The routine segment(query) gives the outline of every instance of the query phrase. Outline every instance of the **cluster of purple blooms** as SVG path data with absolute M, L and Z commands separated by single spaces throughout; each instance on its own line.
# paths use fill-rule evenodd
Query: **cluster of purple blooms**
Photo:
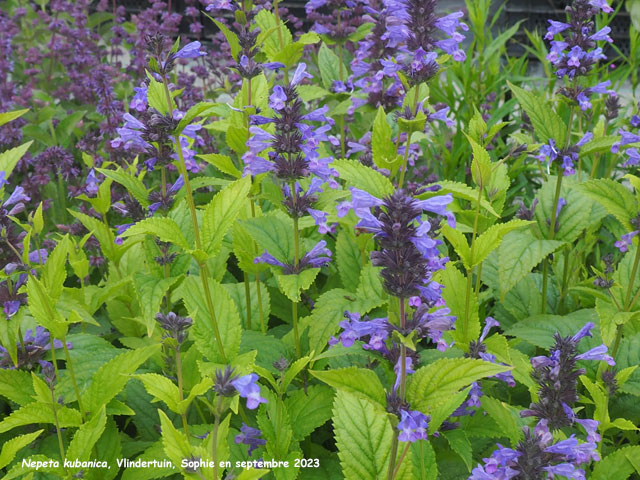
M 550 138 L 547 143 L 541 146 L 537 159 L 542 163 L 546 163 L 547 167 L 547 172 L 550 173 L 551 164 L 556 161 L 561 162 L 561 166 L 564 176 L 574 175 L 576 173 L 575 166 L 579 159 L 579 152 L 582 147 L 592 140 L 593 136 L 592 132 L 587 132 L 580 140 L 573 145 L 568 146 L 567 148 L 559 147 L 556 143 L 554 139 Z
M 41 326 L 36 326 L 35 333 L 30 329 L 25 332 L 24 337 L 17 345 L 17 365 L 14 364 L 8 352 L 4 347 L 0 346 L 0 368 L 7 369 L 19 369 L 32 370 L 38 365 L 45 366 L 48 362 L 43 359 L 51 348 L 50 333 Z M 53 340 L 54 349 L 63 348 L 63 344 L 58 340 Z M 71 343 L 67 343 L 67 348 L 71 349 L 73 347 Z
M 611 150 L 612 153 L 620 153 L 620 147 L 632 144 L 640 143 L 640 135 L 631 132 L 625 129 L 620 129 L 619 132 L 621 139 L 612 145 Z M 627 157 L 626 161 L 622 165 L 622 167 L 634 167 L 640 165 L 640 153 L 635 146 L 624 149 L 624 152 Z M 630 126 L 636 129 L 640 126 L 640 116 L 636 115 L 633 115 L 630 121 Z
M 469 351 L 464 357 L 480 359 L 488 362 L 503 365 L 507 365 L 498 361 L 495 355 L 487 352 L 487 348 L 484 342 L 492 328 L 500 326 L 500 323 L 492 317 L 485 318 L 485 325 L 477 341 L 471 341 L 469 345 Z M 470 408 L 476 408 L 481 406 L 480 398 L 483 394 L 482 388 L 478 382 L 473 382 L 467 398 L 464 403 L 454 411 L 451 416 L 454 417 L 467 416 L 465 415 L 473 416 L 476 412 Z M 515 381 L 511 372 L 507 371 L 496 374 L 493 377 L 504 382 L 510 387 L 515 387 Z
M 432 279 L 432 273 L 442 268 L 449 259 L 440 257 L 437 247 L 439 241 L 433 237 L 441 218 L 425 216 L 425 212 L 446 217 L 451 225 L 456 225 L 453 216 L 445 207 L 452 201 L 451 195 L 435 196 L 425 200 L 418 200 L 400 189 L 384 199 L 379 199 L 359 189 L 351 188 L 352 200 L 339 205 L 338 211 L 343 217 L 351 209 L 360 220 L 356 227 L 364 231 L 373 233 L 380 250 L 371 253 L 372 264 L 383 267 L 381 273 L 385 290 L 403 303 L 407 300 L 413 311 L 411 318 L 402 318 L 399 325 L 392 324 L 387 318 L 361 319 L 360 314 L 345 312 L 346 319 L 338 324 L 343 330 L 338 338 L 332 337 L 329 343 L 332 347 L 340 341 L 344 347 L 351 347 L 357 339 L 364 341 L 363 348 L 377 353 L 393 365 L 397 377 L 392 392 L 388 395 L 389 411 L 399 416 L 399 440 L 413 442 L 427 437 L 428 419 L 422 412 L 410 410 L 409 405 L 397 395 L 403 375 L 413 373 L 413 366 L 417 363 L 418 352 L 406 350 L 391 339 L 393 330 L 404 336 L 414 333 L 417 340 L 428 338 L 442 350 L 448 347 L 443 338 L 443 332 L 453 328 L 454 320 L 441 297 L 441 286 Z
M 303 103 L 298 95 L 296 87 L 306 78 L 312 78 L 306 71 L 306 65 L 302 62 L 297 68 L 289 84 L 284 87 L 276 84 L 269 98 L 269 107 L 274 111 L 274 116 L 251 115 L 250 120 L 252 125 L 249 129 L 251 135 L 247 143 L 248 150 L 243 156 L 245 175 L 256 175 L 271 172 L 281 181 L 285 207 L 290 216 L 296 219 L 308 214 L 314 219 L 320 233 L 327 233 L 333 230 L 333 226 L 328 225 L 328 213 L 312 207 L 325 182 L 332 188 L 337 187 L 336 177 L 338 172 L 331 167 L 332 157 L 321 158 L 318 151 L 321 142 L 329 140 L 327 133 L 335 122 L 326 116 L 329 107 L 325 106 L 306 114 L 303 113 Z M 267 252 L 255 259 L 256 264 L 262 262 L 281 267 L 285 274 L 297 273 L 306 268 L 316 268 L 329 264 L 331 251 L 325 248 L 326 242 L 322 240 L 299 260 L 292 263 L 286 263 L 289 259 L 277 259 Z M 269 132 L 260 126 L 273 124 L 275 128 L 274 134 Z M 321 126 L 317 127 L 307 122 L 320 122 Z M 264 152 L 268 152 L 265 159 Z
M 639 234 L 640 234 L 640 214 L 634 218 L 630 220 L 630 222 L 634 230 L 626 234 L 622 235 L 621 240 L 615 242 L 615 247 L 619 249 L 622 253 L 626 253 L 633 242 L 633 238 Z
M 546 475 L 552 478 L 556 475 L 576 480 L 585 480 L 585 471 L 579 467 L 592 461 L 598 461 L 597 444 L 601 439 L 597 431 L 599 422 L 588 419 L 578 419 L 572 407 L 578 401 L 577 386 L 577 378 L 585 373 L 585 369 L 576 367 L 576 362 L 582 360 L 604 361 L 611 365 L 615 365 L 613 358 L 607 354 L 607 348 L 604 344 L 577 355 L 576 348 L 581 339 L 590 335 L 595 324 L 587 323 L 575 336 L 563 337 L 556 333 L 554 346 L 550 349 L 550 356 L 540 356 L 530 359 L 533 367 L 532 376 L 539 386 L 538 402 L 532 403 L 530 408 L 521 412 L 522 417 L 536 416 L 539 420 L 533 432 L 528 427 L 524 428 L 524 438 L 515 449 L 504 447 L 498 443 L 498 449 L 488 458 L 484 458 L 484 465 L 477 465 L 468 480 L 523 480 L 533 478 L 542 478 Z M 567 439 L 554 442 L 552 431 L 576 424 L 580 425 L 587 434 L 586 442 L 579 442 L 574 433 Z
M 466 57 L 460 46 L 465 37 L 459 30 L 465 31 L 469 28 L 459 20 L 464 14 L 458 11 L 441 17 L 436 14 L 436 0 L 383 0 L 383 9 L 377 10 L 372 7 L 367 7 L 368 12 L 372 17 L 374 28 L 364 40 L 360 42 L 351 65 L 355 79 L 352 83 L 368 95 L 367 99 L 353 98 L 354 108 L 366 103 L 387 108 L 399 106 L 405 93 L 400 74 L 412 86 L 429 80 L 438 72 L 436 47 L 451 55 L 457 61 L 464 61 Z M 391 84 L 385 86 L 384 77 L 390 78 Z
M 260 387 L 257 382 L 259 377 L 253 373 L 242 376 L 238 376 L 234 375 L 234 369 L 228 366 L 223 370 L 217 370 L 215 373 L 215 380 L 213 388 L 216 393 L 224 397 L 232 397 L 237 393 L 241 397 L 246 399 L 246 407 L 251 410 L 258 408 L 260 404 L 267 403 L 267 400 L 261 396 Z M 248 454 L 251 455 L 252 451 L 267 442 L 263 439 L 259 438 L 261 434 L 260 430 L 250 427 L 243 423 L 240 434 L 235 437 L 235 442 L 244 444 L 249 446 Z

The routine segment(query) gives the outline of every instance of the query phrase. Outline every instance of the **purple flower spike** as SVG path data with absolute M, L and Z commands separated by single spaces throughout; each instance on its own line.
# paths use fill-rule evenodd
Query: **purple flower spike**
M 616 364 L 615 360 L 611 356 L 607 354 L 607 346 L 603 344 L 575 357 L 578 360 L 590 360 L 605 361 L 611 366 L 615 366 Z
M 580 341 L 583 338 L 587 337 L 592 337 L 591 331 L 595 326 L 592 322 L 588 322 L 572 337 L 572 341 L 576 343 Z
M 0 171 L 0 188 L 9 183 L 6 179 L 6 174 L 4 171 Z
M 265 251 L 261 256 L 257 257 L 254 259 L 254 263 L 266 263 L 270 265 L 284 267 L 286 267 L 286 265 L 278 260 L 273 256 L 267 252 Z
M 312 78 L 314 77 L 310 74 L 306 72 L 306 64 L 304 63 L 300 63 L 297 68 L 295 72 L 291 81 L 291 85 L 296 85 L 300 83 L 304 78 Z
M 628 251 L 628 247 L 632 245 L 633 239 L 640 231 L 636 230 L 626 234 L 622 235 L 621 240 L 614 243 L 614 246 L 618 248 L 620 252 L 624 253 Z
M 139 87 L 134 87 L 135 94 L 130 103 L 130 108 L 135 110 L 139 112 L 144 112 L 147 108 L 147 87 L 143 84 Z
M 235 443 L 239 444 L 241 443 L 249 446 L 248 455 L 251 456 L 252 452 L 259 447 L 266 444 L 266 440 L 261 438 L 261 430 L 250 427 L 243 422 L 241 429 L 241 433 L 234 438 Z
M 10 196 L 3 204 L 5 207 L 13 205 L 24 202 L 30 201 L 30 197 L 24 193 L 24 188 L 18 185 Z
M 276 85 L 272 93 L 269 98 L 269 107 L 276 111 L 280 111 L 284 108 L 287 97 L 282 86 Z
M 205 10 L 208 11 L 220 9 L 221 10 L 236 10 L 235 6 L 231 0 L 214 0 L 206 6 Z
M 241 397 L 247 399 L 247 409 L 255 409 L 262 403 L 267 403 L 267 400 L 260 396 L 260 388 L 257 383 L 258 377 L 256 374 L 251 374 L 240 377 L 230 383 L 237 390 Z
M 570 27 L 570 25 L 566 23 L 552 20 L 548 20 L 550 24 L 547 30 L 547 33 L 544 38 L 547 40 L 552 40 L 555 35 L 564 31 Z
M 321 240 L 308 252 L 304 256 L 300 261 L 300 264 L 308 264 L 315 268 L 319 268 L 328 265 L 331 259 L 332 252 L 326 248 L 327 241 Z
M 200 41 L 194 41 L 186 45 L 175 54 L 175 58 L 197 58 L 202 56 L 206 56 L 206 52 L 200 51 L 201 45 Z
M 404 442 L 415 442 L 419 440 L 426 440 L 427 438 L 428 419 L 423 413 L 416 411 L 400 410 L 401 420 L 398 425 L 398 429 L 401 432 L 398 437 L 398 440 Z
M 605 13 L 611 13 L 614 11 L 612 7 L 609 6 L 606 0 L 589 0 L 589 5 L 599 8 Z
M 308 208 L 307 211 L 311 216 L 314 220 L 315 223 L 318 227 L 318 232 L 321 234 L 325 234 L 331 232 L 331 227 L 327 224 L 328 214 L 320 210 Z
M 29 262 L 33 263 L 44 264 L 46 263 L 48 256 L 48 251 L 45 249 L 40 249 L 30 252 L 28 255 Z

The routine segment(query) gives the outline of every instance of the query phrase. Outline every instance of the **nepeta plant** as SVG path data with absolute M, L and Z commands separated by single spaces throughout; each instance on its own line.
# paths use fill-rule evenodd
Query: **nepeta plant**
M 504 11 L 488 0 L 467 0 L 463 11 L 449 11 L 447 2 L 403 0 L 309 1 L 300 20 L 276 1 L 151 1 L 134 13 L 116 1 L 7 2 L 0 7 L 0 457 L 0 473 L 8 478 L 260 478 L 282 480 L 322 477 L 351 480 L 462 479 L 632 478 L 639 453 L 638 434 L 640 268 L 636 98 L 639 35 L 631 28 L 628 53 L 619 42 L 619 6 L 600 1 L 575 0 L 539 33 L 499 21 Z M 528 55 L 511 55 L 515 44 L 524 45 Z

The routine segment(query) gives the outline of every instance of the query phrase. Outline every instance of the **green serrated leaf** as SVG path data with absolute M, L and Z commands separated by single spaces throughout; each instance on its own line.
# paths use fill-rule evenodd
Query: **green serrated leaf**
M 324 385 L 311 385 L 306 390 L 300 389 L 295 391 L 287 396 L 284 401 L 289 415 L 293 432 L 293 439 L 296 441 L 301 441 L 331 418 L 331 412 L 334 396 L 334 391 L 330 388 Z
M 32 386 L 30 373 L 22 370 L 0 369 L 0 395 L 16 403 L 21 406 L 27 405 L 33 401 L 33 396 L 35 393 Z
M 180 414 L 178 406 L 180 399 L 178 387 L 168 378 L 162 375 L 151 373 L 143 374 L 134 376 L 141 381 L 148 393 L 157 399 L 165 403 L 169 409 L 176 413 Z
M 372 402 L 339 389 L 335 398 L 333 413 L 333 421 L 337 448 L 345 480 L 378 480 L 385 477 L 387 472 L 393 435 L 393 429 L 387 416 L 379 413 Z
M 239 179 L 242 175 L 242 171 L 238 170 L 232 160 L 229 156 L 215 153 L 211 154 L 202 154 L 197 157 L 204 160 L 208 163 L 212 165 L 219 170 L 224 173 L 232 176 Z
M 363 315 L 367 313 L 371 310 L 385 303 L 386 301 L 374 295 L 370 297 L 366 296 L 360 296 L 343 289 L 333 289 L 321 295 L 317 300 L 310 319 L 309 328 L 309 346 L 310 350 L 319 353 L 327 347 L 327 343 L 330 338 L 339 328 L 338 323 L 344 319 L 345 311 L 358 312 Z
M 629 231 L 634 229 L 629 221 L 636 216 L 638 211 L 638 205 L 631 191 L 619 183 L 614 180 L 608 179 L 594 179 L 580 184 L 577 188 L 595 201 L 602 205 L 608 213 L 614 215 L 617 220 Z
M 251 184 L 251 176 L 246 176 L 228 185 L 217 194 L 214 197 L 205 209 L 202 226 L 202 237 L 204 240 L 204 249 L 213 256 L 217 254 L 222 245 L 222 243 L 227 232 L 232 226 L 243 207 L 243 203 L 248 195 Z
M 20 426 L 42 423 L 49 424 L 56 424 L 51 405 L 34 402 L 15 410 L 3 419 L 0 423 L 0 434 Z M 61 406 L 56 406 L 56 411 L 58 424 L 61 428 L 68 427 L 77 427 L 81 425 L 82 419 L 80 412 L 74 409 Z
M 93 416 L 92 418 L 81 426 L 75 434 L 70 444 L 66 453 L 67 460 L 72 461 L 78 460 L 83 461 L 88 460 L 92 453 L 92 449 L 103 433 L 106 425 L 106 413 L 104 404 Z
M 176 292 L 184 301 L 190 316 L 194 320 L 194 324 L 190 331 L 190 335 L 194 340 L 199 351 L 210 361 L 217 363 L 225 363 L 223 356 L 218 350 L 215 332 L 200 277 L 190 276 L 185 279 Z M 235 304 L 224 287 L 215 280 L 209 279 L 209 285 L 213 308 L 224 351 L 224 356 L 228 362 L 237 356 L 240 345 L 242 332 L 241 321 Z
M 530 225 L 533 222 L 515 219 L 505 223 L 494 224 L 483 233 L 477 237 L 474 243 L 474 248 L 473 257 L 471 260 L 471 266 L 476 266 L 483 262 L 492 251 L 500 246 L 505 235 L 514 230 Z
M 566 243 L 555 240 L 540 240 L 536 238 L 528 231 L 512 231 L 505 236 L 502 243 L 498 249 L 499 267 L 500 297 L 504 298 L 507 293 L 523 278 L 530 273 L 532 269 L 551 253 L 555 251 Z
M 125 187 L 130 194 L 140 203 L 142 207 L 146 208 L 149 206 L 148 191 L 141 179 L 131 174 L 126 172 L 120 168 L 113 170 L 98 168 L 97 171 Z
M 0 469 L 2 469 L 8 465 L 19 451 L 34 441 L 44 430 L 42 429 L 35 432 L 18 436 L 6 441 L 3 445 L 0 454 Z
M 21 109 L 23 110 L 18 110 L 6 112 L 1 112 L 0 115 L 0 126 L 1 126 L 11 121 L 20 117 L 29 111 L 29 109 Z
M 545 100 L 538 97 L 530 91 L 527 91 L 507 81 L 507 84 L 514 94 L 518 101 L 529 117 L 537 135 L 544 144 L 550 139 L 554 139 L 558 145 L 564 145 L 566 141 L 567 129 L 566 125 L 560 117 L 556 114 Z
M 495 364 L 476 359 L 464 358 L 442 359 L 419 369 L 407 379 L 407 398 L 413 408 L 427 413 L 432 409 L 446 402 L 449 397 L 473 382 L 485 377 L 510 370 L 511 367 Z
M 332 166 L 339 172 L 340 178 L 344 179 L 349 185 L 363 190 L 378 198 L 383 198 L 393 193 L 394 189 L 390 180 L 379 172 L 369 167 L 365 166 L 356 160 L 350 160 L 342 159 L 333 161 Z
M 160 345 L 152 345 L 150 346 L 124 352 L 111 360 L 97 370 L 87 391 L 82 395 L 84 408 L 90 413 L 96 412 L 101 407 L 106 404 L 113 398 L 124 388 L 130 377 L 149 357 L 159 351 Z
M 397 156 L 395 145 L 392 139 L 392 130 L 390 125 L 388 124 L 386 114 L 382 106 L 380 106 L 374 121 L 371 141 L 371 145 L 374 164 L 380 168 L 388 168 L 387 162 L 394 160 Z
M 318 54 L 318 64 L 323 85 L 326 89 L 330 89 L 334 81 L 340 80 L 340 60 L 336 54 L 323 43 L 320 47 Z
M 33 140 L 14 148 L 5 151 L 0 154 L 0 171 L 4 172 L 4 179 L 7 180 L 10 176 L 18 161 L 22 158 L 32 144 Z
M 480 334 L 480 324 L 477 298 L 473 291 L 470 292 L 469 306 L 467 309 L 466 296 L 467 277 L 455 267 L 454 263 L 448 263 L 445 269 L 437 273 L 438 282 L 445 286 L 442 291 L 442 296 L 453 315 L 457 317 L 455 330 L 451 331 L 451 335 L 459 345 L 466 347 L 471 340 L 476 340 Z
M 300 302 L 301 298 L 301 292 L 308 289 L 310 287 L 320 271 L 319 267 L 304 270 L 298 274 L 289 274 L 285 275 L 281 274 L 276 274 L 275 276 L 281 291 L 293 302 Z
M 340 229 L 337 236 L 335 252 L 336 258 L 336 263 L 341 280 L 344 287 L 352 291 L 356 289 L 359 283 L 361 270 L 363 266 L 363 255 L 356 241 L 355 234 L 349 229 Z
M 451 193 L 453 197 L 469 201 L 476 205 L 477 202 L 478 194 L 477 190 L 463 183 L 452 181 L 444 180 L 436 183 L 442 188 L 436 193 L 427 193 L 419 195 L 418 198 L 423 199 L 428 198 L 434 195 L 441 195 Z M 500 216 L 486 199 L 481 198 L 481 207 L 488 211 L 492 215 L 500 219 Z
M 636 470 L 633 463 L 628 459 L 633 458 L 638 458 L 640 455 L 640 446 L 627 446 L 616 450 L 612 453 L 605 457 L 599 462 L 597 462 L 590 477 L 590 480 L 609 480 L 613 479 L 620 480 L 627 480 Z
M 124 238 L 136 235 L 150 234 L 156 237 L 163 242 L 168 242 L 176 245 L 185 250 L 190 250 L 190 246 L 177 223 L 173 219 L 166 217 L 155 217 L 144 219 L 132 226 L 120 235 Z
M 283 263 L 290 263 L 293 258 L 294 248 L 292 236 L 293 226 L 293 221 L 282 212 L 276 211 L 263 216 L 242 221 L 240 223 L 250 236 L 255 240 L 262 251 L 266 251 Z
M 322 371 L 318 371 L 310 370 L 309 373 L 316 378 L 339 390 L 348 392 L 362 399 L 369 401 L 382 411 L 386 408 L 386 396 L 384 388 L 377 375 L 371 370 L 355 367 L 344 368 Z

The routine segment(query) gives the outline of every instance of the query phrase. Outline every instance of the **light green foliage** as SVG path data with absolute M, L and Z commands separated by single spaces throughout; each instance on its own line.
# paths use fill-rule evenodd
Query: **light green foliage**
M 387 416 L 378 411 L 372 402 L 342 390 L 338 390 L 335 399 L 333 413 L 333 420 L 336 442 L 343 472 L 346 480 L 377 480 L 384 477 L 388 468 L 393 433 L 391 424 Z
M 537 135 L 544 144 L 550 139 L 554 139 L 558 145 L 564 145 L 566 140 L 567 130 L 566 124 L 563 121 L 553 110 L 545 100 L 540 98 L 531 92 L 523 89 L 509 82 L 507 82 L 519 103 L 529 117 Z
M 349 367 L 341 369 L 336 369 L 324 371 L 319 371 L 309 370 L 314 377 L 335 388 L 340 391 L 345 391 L 359 398 L 367 401 L 376 407 L 380 413 L 386 408 L 386 401 L 384 388 L 377 375 L 373 371 L 356 367 Z
M 394 189 L 389 179 L 377 171 L 369 167 L 363 165 L 356 160 L 335 160 L 332 165 L 339 173 L 341 178 L 347 181 L 351 186 L 365 191 L 378 198 L 383 198 L 393 193 Z
M 421 411 L 428 412 L 432 409 L 447 401 L 449 397 L 464 387 L 479 379 L 510 370 L 511 367 L 499 365 L 475 359 L 465 358 L 458 359 L 443 359 L 439 360 L 419 369 L 409 377 L 407 385 L 407 397 L 413 408 Z
M 199 277 L 190 276 L 186 278 L 177 290 L 177 295 L 183 299 L 190 316 L 195 323 L 189 332 L 201 354 L 210 361 L 222 363 L 222 354 L 218 351 L 216 339 L 208 304 Z M 224 349 L 224 356 L 229 360 L 233 360 L 239 351 L 242 330 L 240 317 L 234 302 L 225 288 L 218 282 L 210 278 L 209 283 L 211 293 L 213 309 Z
M 498 250 L 498 267 L 500 297 L 504 298 L 507 293 L 523 278 L 530 273 L 532 269 L 551 253 L 563 246 L 564 242 L 556 240 L 541 240 L 534 237 L 531 232 L 524 230 L 510 232 L 505 236 Z

